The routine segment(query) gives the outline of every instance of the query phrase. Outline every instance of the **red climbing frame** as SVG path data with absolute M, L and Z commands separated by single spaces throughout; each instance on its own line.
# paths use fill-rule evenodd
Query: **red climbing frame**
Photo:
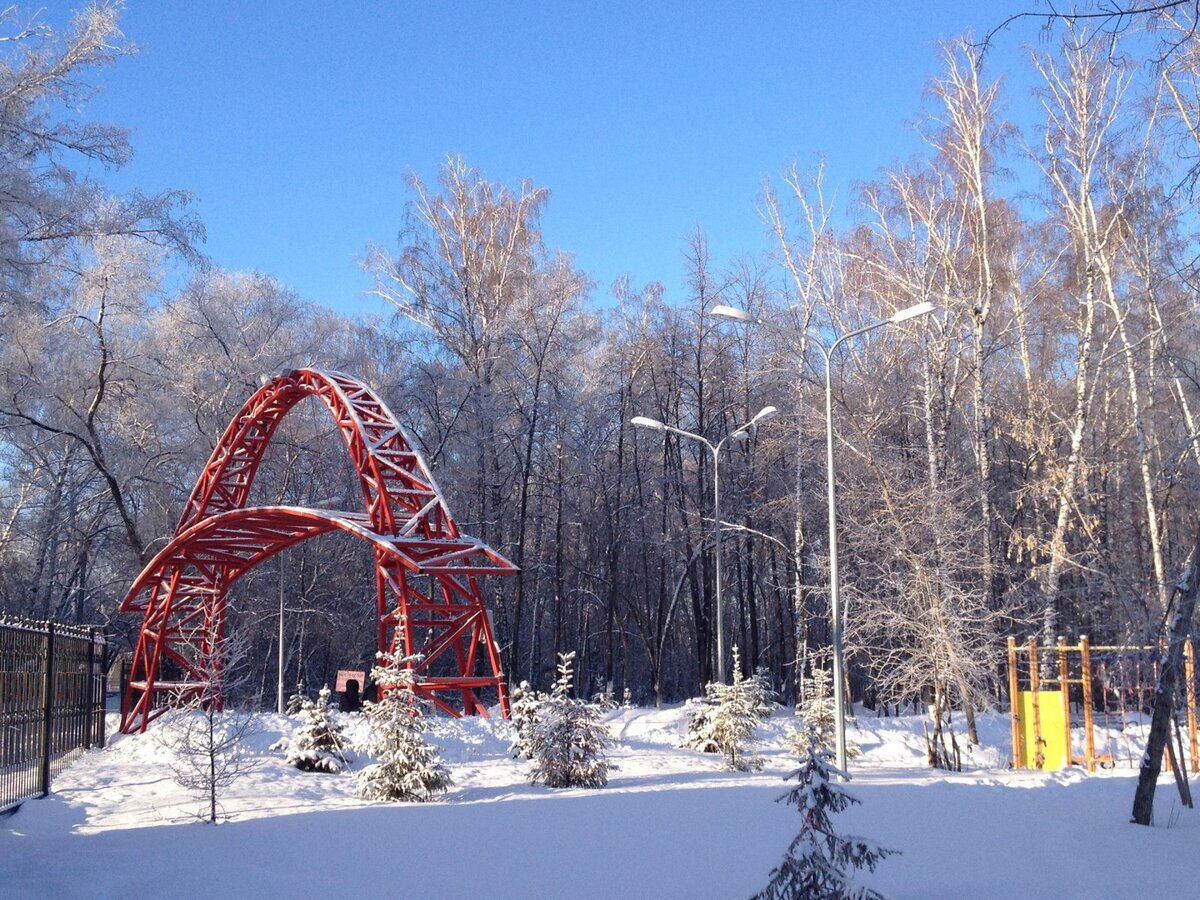
M 375 559 L 379 652 L 414 657 L 415 690 L 452 715 L 486 712 L 478 692 L 494 687 L 504 715 L 508 715 L 507 691 L 479 581 L 480 575 L 516 573 L 516 566 L 478 540 L 459 533 L 434 478 L 389 409 L 368 387 L 349 375 L 300 368 L 277 378 L 255 393 L 228 426 L 192 492 L 173 538 L 136 579 L 121 605 L 121 612 L 141 612 L 144 617 L 123 702 L 122 732 L 141 731 L 171 704 L 215 687 L 220 698 L 221 658 L 214 648 L 223 639 L 228 589 L 241 575 L 291 545 L 335 530 L 350 533 L 372 545 Z M 365 513 L 326 511 L 295 507 L 245 507 L 256 471 L 278 423 L 297 402 L 312 395 L 320 399 L 334 417 L 358 476 Z M 163 664 L 173 671 L 169 678 L 159 677 Z M 480 665 L 491 674 L 474 674 Z

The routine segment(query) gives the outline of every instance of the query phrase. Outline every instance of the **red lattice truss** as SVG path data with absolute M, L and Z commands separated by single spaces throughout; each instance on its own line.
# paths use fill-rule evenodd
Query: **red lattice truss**
M 194 488 L 172 540 L 136 578 L 120 609 L 144 614 L 123 705 L 122 731 L 144 731 L 149 722 L 171 705 L 206 692 L 219 698 L 228 589 L 243 574 L 291 545 L 333 531 L 347 532 L 371 544 L 374 552 L 378 622 L 377 649 L 385 654 L 414 658 L 415 690 L 451 715 L 486 713 L 480 692 L 493 688 L 507 717 L 508 699 L 499 656 L 479 584 L 480 575 L 516 573 L 516 566 L 478 540 L 460 534 L 432 475 L 390 410 L 368 387 L 349 375 L 300 368 L 273 380 L 254 394 L 228 426 Z M 360 513 L 293 507 L 245 507 L 255 474 L 278 423 L 297 402 L 314 395 L 333 415 L 357 474 L 366 512 Z

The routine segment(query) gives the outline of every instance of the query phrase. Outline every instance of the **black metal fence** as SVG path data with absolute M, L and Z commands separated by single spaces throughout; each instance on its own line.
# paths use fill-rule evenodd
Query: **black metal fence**
M 32 622 L 0 618 L 0 814 L 32 797 L 49 793 L 51 779 L 86 748 L 104 745 L 105 681 L 107 645 L 99 630 L 48 622 Z

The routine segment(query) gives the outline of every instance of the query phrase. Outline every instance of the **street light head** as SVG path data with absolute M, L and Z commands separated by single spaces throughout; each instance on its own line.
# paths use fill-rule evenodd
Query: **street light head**
M 719 305 L 714 307 L 710 311 L 710 315 L 728 320 L 740 322 L 750 322 L 750 316 L 743 310 L 727 305 Z
M 665 431 L 666 427 L 663 422 L 644 416 L 635 416 L 629 422 L 636 427 L 647 428 L 658 431 Z
M 772 406 L 764 406 L 752 419 L 749 424 L 754 424 L 775 417 L 778 413 L 777 407 Z
M 933 312 L 935 308 L 931 302 L 926 301 L 902 310 L 898 311 L 891 316 L 890 321 L 893 324 L 898 324 L 909 319 L 913 318 Z
M 732 438 L 740 441 L 746 439 L 749 435 L 749 429 L 761 422 L 774 417 L 778 412 L 775 406 L 764 406 L 758 413 L 731 435 Z

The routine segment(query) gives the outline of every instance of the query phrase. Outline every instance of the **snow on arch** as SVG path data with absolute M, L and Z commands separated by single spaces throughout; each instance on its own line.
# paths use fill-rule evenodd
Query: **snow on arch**
M 288 372 L 263 385 L 231 420 L 191 493 L 174 536 L 137 577 L 120 606 L 121 612 L 143 614 L 122 709 L 122 732 L 141 731 L 166 708 L 163 698 L 186 698 L 221 682 L 221 660 L 213 645 L 224 634 L 227 592 L 239 577 L 288 546 L 335 530 L 352 534 L 374 546 L 377 601 L 377 650 L 422 658 L 415 666 L 417 691 L 451 714 L 485 713 L 480 690 L 496 689 L 505 716 L 508 712 L 507 691 L 478 578 L 486 574 L 515 574 L 516 566 L 480 541 L 459 533 L 437 483 L 394 415 L 370 388 L 352 376 L 304 368 Z M 302 398 L 318 397 L 334 419 L 358 477 L 365 512 L 359 513 L 292 507 L 246 507 L 256 472 L 278 423 Z M 452 657 L 453 675 L 434 674 L 434 662 Z M 169 682 L 159 677 L 165 660 L 183 674 Z M 411 575 L 428 576 L 432 589 L 423 594 L 410 580 Z

